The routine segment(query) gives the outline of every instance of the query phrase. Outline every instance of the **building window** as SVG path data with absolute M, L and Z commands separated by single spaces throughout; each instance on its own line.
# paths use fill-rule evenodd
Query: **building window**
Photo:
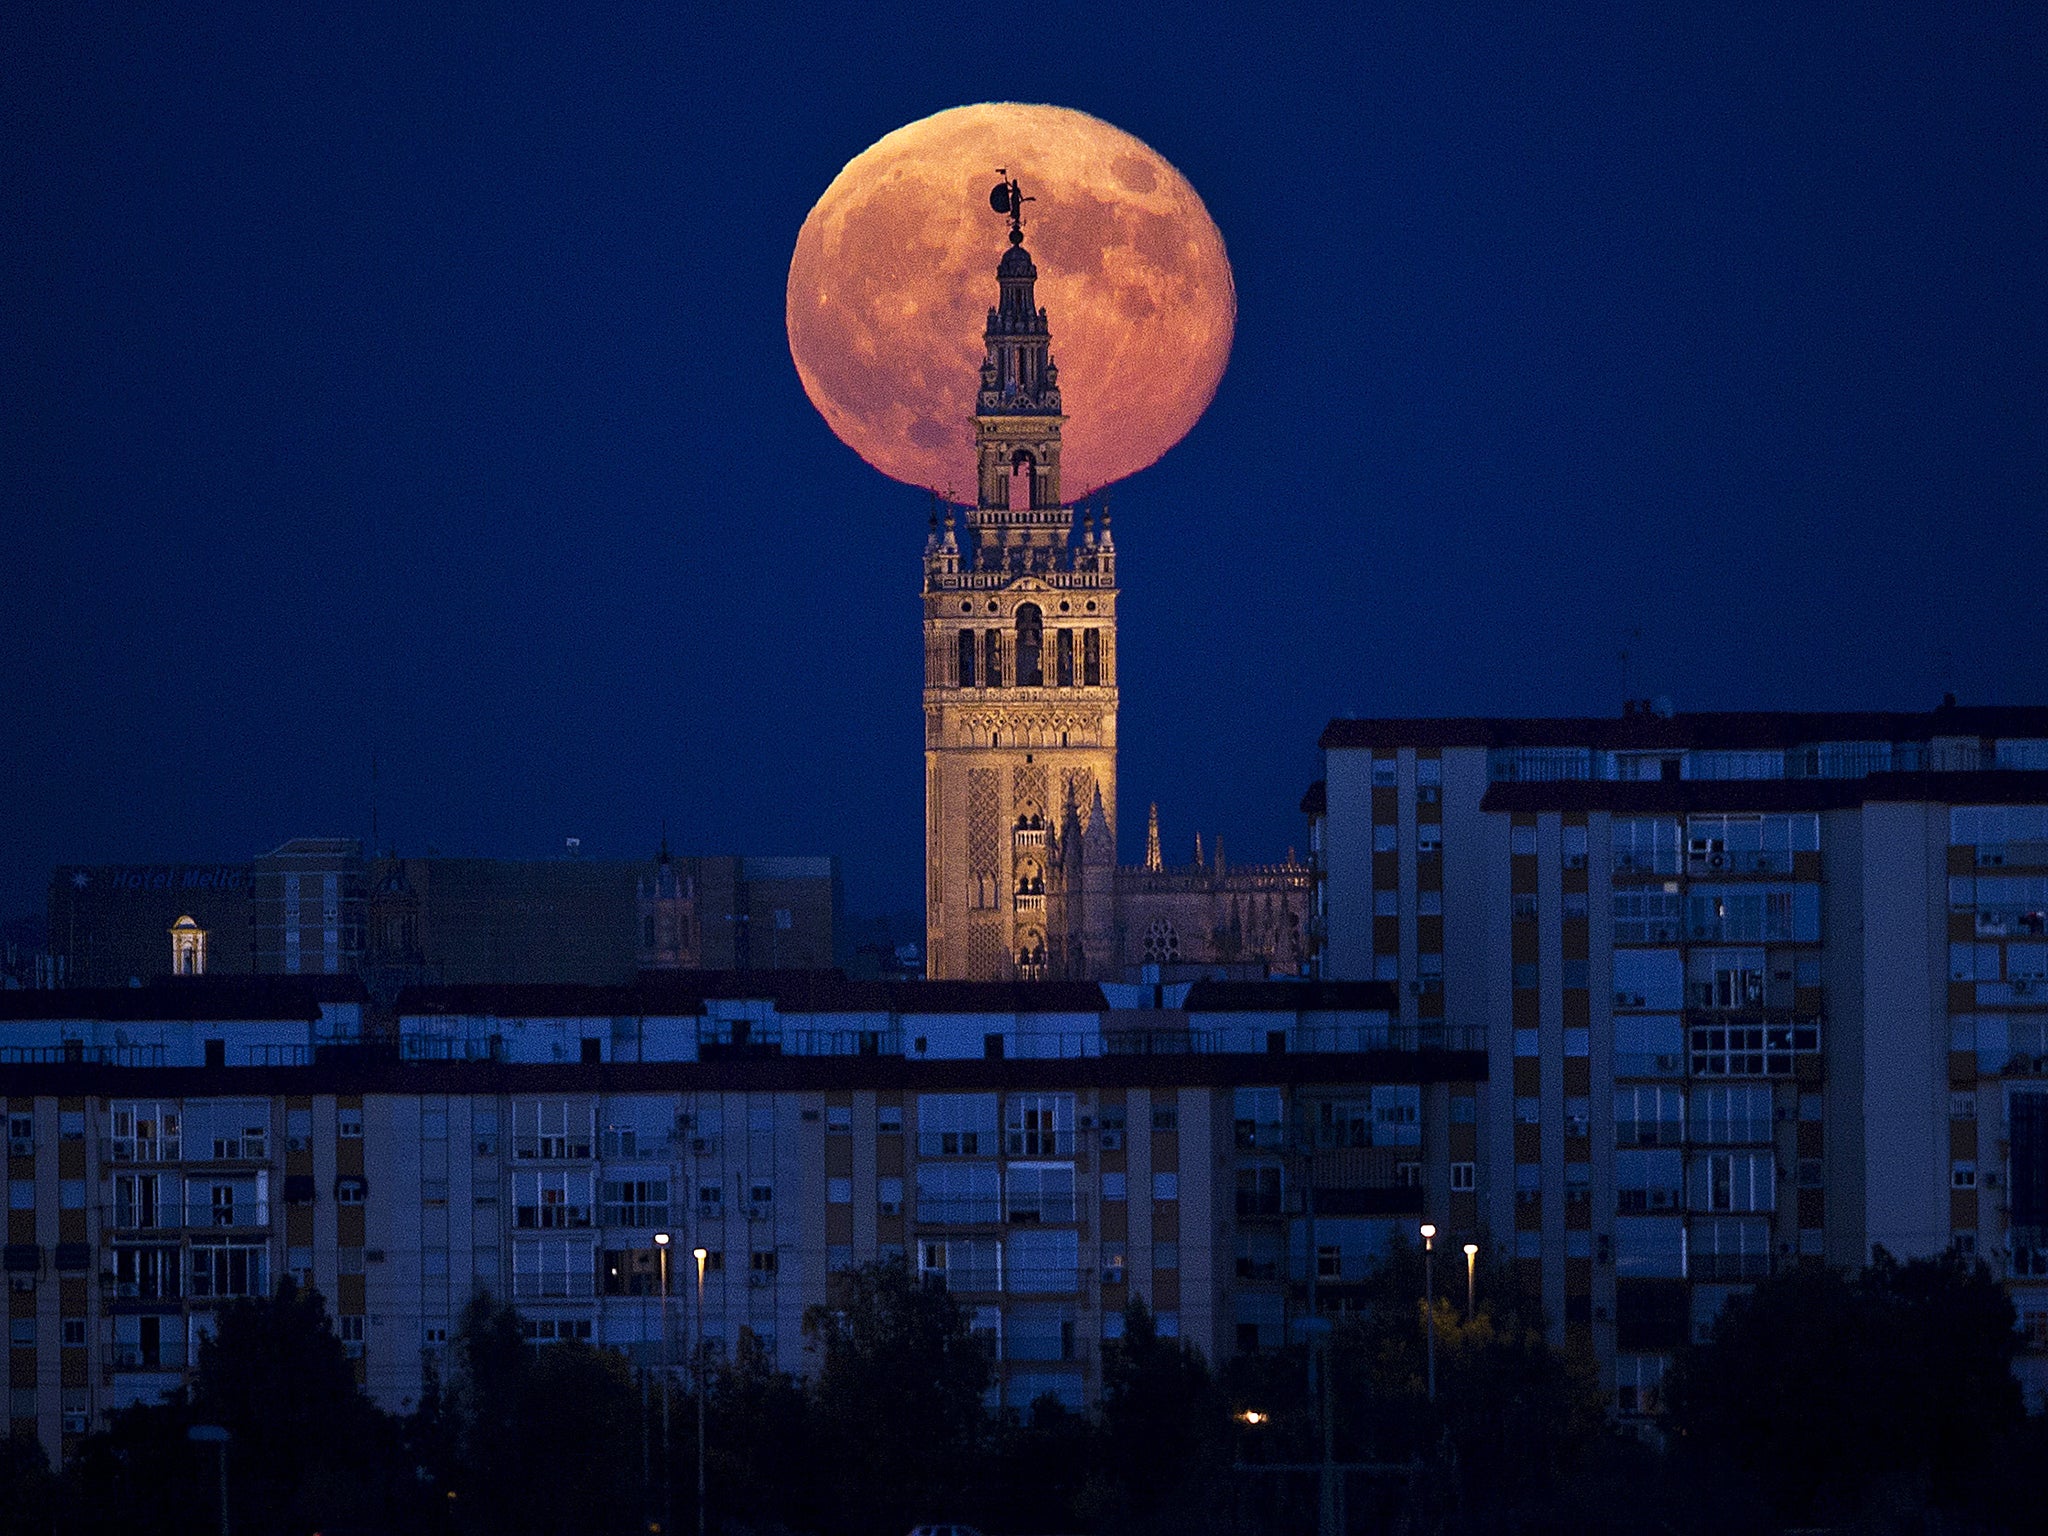
M 1106 1172 L 1101 1175 L 1101 1198 L 1106 1201 L 1114 1200 L 1119 1201 L 1127 1198 L 1126 1182 L 1127 1176 L 1122 1172 Z
M 1467 1162 L 1453 1162 L 1450 1166 L 1450 1187 L 1453 1193 L 1470 1193 L 1476 1189 L 1476 1163 Z
M 919 1221 L 934 1223 L 991 1223 L 1000 1219 L 1000 1187 L 998 1169 L 994 1162 L 920 1164 L 915 1171 Z
M 1009 1164 L 1005 1171 L 1007 1216 L 1011 1222 L 1037 1221 L 1055 1223 L 1073 1221 L 1075 1213 L 1074 1170 L 1072 1163 L 1019 1163 Z
M 992 1094 L 920 1094 L 918 1101 L 918 1153 L 920 1157 L 939 1157 L 992 1155 L 996 1149 L 997 1096 Z
M 363 1137 L 363 1110 L 359 1107 L 342 1107 L 337 1109 L 337 1135 L 342 1138 L 354 1139 Z
M 1011 1095 L 1006 1106 L 1006 1152 L 1012 1157 L 1065 1157 L 1073 1154 L 1074 1095 L 1069 1094 Z
M 1083 681 L 1085 686 L 1100 686 L 1103 681 L 1101 631 L 1091 627 L 1083 632 Z
M 669 1220 L 669 1182 L 665 1177 L 606 1179 L 602 1185 L 603 1221 L 606 1226 L 649 1228 L 665 1225 Z
M 1158 1201 L 1170 1201 L 1178 1199 L 1178 1174 L 1171 1172 L 1154 1173 L 1153 1180 L 1153 1200 Z
M 1954 1160 L 1951 1167 L 1951 1187 L 1958 1190 L 1971 1190 L 1977 1188 L 1977 1167 L 1974 1160 Z
M 827 1180 L 827 1199 L 829 1204 L 852 1204 L 852 1179 L 843 1177 L 834 1177 Z
M 1152 1111 L 1152 1127 L 1155 1132 L 1177 1130 L 1177 1106 L 1155 1106 Z
M 957 655 L 958 685 L 963 688 L 976 687 L 976 632 L 970 629 L 962 629 L 957 636 Z
M 851 1105 L 827 1105 L 825 1113 L 825 1124 L 828 1132 L 851 1133 Z
M 1034 604 L 1026 603 L 1017 608 L 1016 620 L 1017 684 L 1022 687 L 1040 687 L 1044 681 L 1041 657 L 1043 642 L 1043 619 L 1041 610 Z
M 984 633 L 984 684 L 989 687 L 1003 687 L 1001 632 L 992 628 Z

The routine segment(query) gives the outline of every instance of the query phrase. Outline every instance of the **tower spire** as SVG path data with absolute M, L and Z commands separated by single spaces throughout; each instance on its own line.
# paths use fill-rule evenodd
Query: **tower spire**
M 1158 810 L 1157 802 L 1152 802 L 1149 813 L 1145 861 L 1145 867 L 1148 872 L 1158 873 L 1163 869 L 1163 863 L 1160 842 Z

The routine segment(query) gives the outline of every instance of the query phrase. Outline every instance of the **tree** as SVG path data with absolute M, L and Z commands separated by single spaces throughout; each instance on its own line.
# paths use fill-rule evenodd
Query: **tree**
M 833 1517 L 836 1497 L 821 1456 L 812 1405 L 801 1381 L 775 1367 L 771 1353 L 751 1332 L 743 1331 L 732 1361 L 714 1370 L 708 1383 L 707 1452 L 707 1496 L 721 1526 L 731 1522 L 753 1530 L 787 1527 L 816 1530 Z M 693 1474 L 694 1438 L 679 1449 L 683 1466 Z M 694 1418 L 679 1419 L 678 1435 L 694 1433 Z
M 861 1266 L 841 1276 L 842 1305 L 810 1307 L 803 1329 L 822 1360 L 812 1391 L 819 1441 L 845 1495 L 838 1523 L 853 1530 L 895 1533 L 919 1522 L 948 1519 L 976 1484 L 987 1446 L 988 1423 L 982 1400 L 991 1376 L 991 1360 L 956 1297 L 911 1275 L 903 1260 Z
M 1707 1343 L 1684 1350 L 1665 1380 L 1670 1422 L 1683 1456 L 1698 1476 L 1737 1474 L 1751 1480 L 1775 1521 L 1797 1524 L 1849 1517 L 1878 1506 L 1963 1504 L 1984 1482 L 2001 1445 L 2020 1431 L 2024 1403 L 2011 1366 L 2019 1344 L 2011 1302 L 1983 1264 L 1953 1254 L 1900 1264 L 1880 1250 L 1871 1264 L 1855 1277 L 1816 1266 L 1797 1265 L 1728 1300 Z
M 465 1309 L 455 1339 L 444 1430 L 421 1438 L 453 1446 L 453 1464 L 437 1469 L 453 1492 L 457 1521 L 464 1530 L 496 1536 L 558 1536 L 625 1531 L 638 1523 L 640 1506 L 639 1395 L 623 1357 L 571 1342 L 534 1347 L 527 1344 L 519 1313 L 480 1294 Z
M 1546 1519 L 1561 1497 L 1565 1480 L 1604 1434 L 1604 1404 L 1593 1363 L 1550 1346 L 1540 1308 L 1518 1292 L 1505 1265 L 1486 1273 L 1472 1321 L 1463 1315 L 1463 1272 L 1441 1264 L 1437 1295 L 1425 1302 L 1423 1255 L 1411 1245 L 1398 1245 L 1367 1272 L 1360 1306 L 1341 1320 L 1330 1340 L 1338 1454 L 1342 1458 L 1418 1465 L 1417 1492 L 1427 1521 L 1511 1531 Z M 1437 1392 L 1433 1403 L 1428 1394 L 1428 1308 L 1434 1308 Z M 1453 1302 L 1441 1284 L 1448 1278 L 1460 1297 Z
M 394 1424 L 364 1394 L 318 1293 L 287 1283 L 273 1297 L 231 1300 L 214 1314 L 215 1331 L 200 1344 L 192 1386 L 159 1404 L 130 1407 L 116 1414 L 106 1431 L 88 1438 L 69 1477 L 79 1496 L 77 1528 L 148 1533 L 213 1529 L 217 1521 L 216 1449 L 191 1443 L 187 1431 L 197 1423 L 227 1429 L 231 1524 L 249 1536 L 319 1529 L 331 1533 L 400 1530 L 418 1523 L 420 1499 Z
M 1229 1471 L 1232 1447 L 1224 1402 L 1199 1352 L 1175 1338 L 1161 1337 L 1154 1317 L 1142 1300 L 1134 1298 L 1125 1306 L 1122 1337 L 1104 1343 L 1101 1471 L 1087 1500 L 1088 1510 L 1115 1530 L 1133 1533 L 1200 1530 L 1221 1522 L 1230 1507 Z
M 62 1484 L 50 1469 L 39 1440 L 9 1435 L 0 1440 L 0 1536 L 49 1536 L 52 1532 L 68 1527 L 75 1514 L 65 1507 Z

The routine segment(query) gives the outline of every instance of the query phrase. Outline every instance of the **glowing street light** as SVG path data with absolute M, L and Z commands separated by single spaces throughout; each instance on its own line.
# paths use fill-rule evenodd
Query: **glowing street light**
M 1255 1410 L 1246 1410 L 1237 1416 L 1248 1425 L 1253 1427 L 1270 1421 L 1270 1414 Z
M 1433 1224 L 1425 1223 L 1418 1228 L 1425 1246 L 1425 1298 L 1427 1354 L 1427 1389 L 1429 1402 L 1433 1403 L 1436 1395 L 1435 1347 L 1433 1280 L 1433 1241 L 1437 1229 Z
M 660 1283 L 661 1362 L 662 1372 L 662 1412 L 664 1475 L 663 1529 L 673 1529 L 673 1494 L 670 1378 L 671 1374 L 668 1263 L 668 1252 L 671 1236 L 665 1231 L 653 1234 L 658 1256 Z
M 708 1253 L 707 1247 L 698 1246 L 693 1249 L 696 1272 L 695 1346 L 694 1367 L 696 1374 L 697 1414 L 697 1448 L 696 1467 L 697 1489 L 697 1536 L 704 1536 L 706 1519 L 705 1494 L 706 1373 L 703 1340 L 704 1283 Z
M 1469 1326 L 1474 1318 L 1476 1255 L 1479 1249 L 1476 1243 L 1469 1242 L 1462 1246 L 1467 1262 L 1467 1321 Z

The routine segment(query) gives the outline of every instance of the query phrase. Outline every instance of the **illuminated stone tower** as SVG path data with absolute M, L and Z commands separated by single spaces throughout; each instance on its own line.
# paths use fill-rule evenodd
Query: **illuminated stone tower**
M 975 504 L 957 530 L 952 506 L 934 518 L 925 553 L 927 833 L 927 974 L 935 978 L 990 979 L 1096 975 L 1108 969 L 1114 947 L 1116 758 L 1115 555 L 1107 515 L 1082 521 L 1060 497 L 1061 401 L 1045 310 L 1035 304 L 1036 267 L 1023 244 L 1022 196 L 1016 181 L 1005 181 L 990 197 L 996 211 L 1010 215 L 1009 247 L 998 266 L 999 301 L 989 311 L 975 419 L 979 479 Z

